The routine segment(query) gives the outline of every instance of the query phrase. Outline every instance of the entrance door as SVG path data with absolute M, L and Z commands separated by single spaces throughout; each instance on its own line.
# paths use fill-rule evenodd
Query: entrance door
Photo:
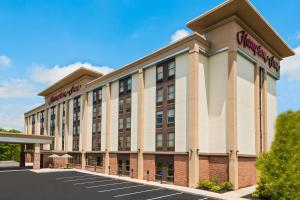
M 174 181 L 174 160 L 173 156 L 168 156 L 162 155 L 164 156 L 156 156 L 156 180 L 158 181 L 169 182 L 173 183 Z
M 129 176 L 130 174 L 130 164 L 129 155 L 118 155 L 118 175 Z

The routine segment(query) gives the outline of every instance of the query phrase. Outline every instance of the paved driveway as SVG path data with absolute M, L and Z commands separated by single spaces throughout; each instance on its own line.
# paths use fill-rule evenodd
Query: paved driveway
M 79 200 L 84 200 L 82 199 L 91 200 L 153 200 L 157 199 L 168 200 L 212 200 L 213 198 L 205 197 L 167 189 L 143 184 L 116 179 L 108 177 L 89 174 L 71 171 L 67 172 L 62 172 L 42 173 L 38 174 L 27 170 L 22 171 L 4 172 L 0 172 L 0 200 Z

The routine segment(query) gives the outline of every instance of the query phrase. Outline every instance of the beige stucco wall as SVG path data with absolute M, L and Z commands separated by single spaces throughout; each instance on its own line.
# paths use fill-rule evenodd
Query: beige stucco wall
M 267 76 L 267 150 L 269 150 L 274 139 L 275 133 L 275 126 L 277 114 L 276 106 L 277 108 L 276 91 L 276 81 L 272 76 L 268 75 Z
M 118 115 L 119 111 L 118 107 L 119 103 L 119 83 L 120 82 L 116 81 L 111 84 L 111 117 L 110 122 L 111 120 L 111 126 L 110 131 L 111 129 L 110 145 L 111 151 L 117 151 L 118 149 Z
M 208 58 L 200 53 L 199 58 L 199 63 L 198 78 L 199 76 L 198 83 L 198 96 L 199 94 L 198 100 L 199 98 L 198 105 L 198 125 L 199 123 L 198 130 L 198 147 L 199 151 L 205 153 L 209 153 L 209 126 L 208 105 L 208 67 L 209 69 L 208 62 Z
M 137 125 L 138 121 L 137 116 L 138 118 L 138 73 L 136 73 L 132 75 L 132 84 L 131 103 L 131 151 L 137 151 L 137 139 L 138 129 L 137 131 L 138 126 Z
M 187 82 L 188 72 L 188 65 L 189 61 L 188 58 L 188 54 L 184 54 L 177 56 L 175 60 L 176 64 L 176 69 L 175 90 L 175 151 L 178 152 L 186 152 L 188 151 L 188 147 L 187 142 L 188 142 L 187 135 L 187 88 L 188 80 Z
M 228 64 L 228 51 L 214 55 L 209 58 L 208 77 L 208 86 L 209 90 L 208 95 L 209 93 L 208 99 L 209 99 L 208 103 L 209 123 L 209 153 L 227 153 L 227 127 L 226 129 L 227 122 L 227 98 Z
M 91 92 L 88 92 L 88 96 L 87 113 L 87 119 L 83 119 L 86 120 L 87 125 L 86 130 L 87 128 L 86 135 L 86 151 L 91 151 L 92 149 L 92 133 L 93 111 L 93 91 L 89 91 Z
M 154 66 L 147 68 L 144 73 L 145 75 L 144 79 L 145 83 L 144 96 L 144 144 L 144 151 L 155 151 L 155 139 L 156 129 L 155 124 L 156 124 L 155 120 L 156 104 L 156 68 L 157 67 Z
M 255 100 L 254 95 L 255 97 L 254 90 L 254 64 L 242 56 L 238 54 L 237 59 L 238 66 L 237 64 L 237 129 L 238 149 L 240 154 L 254 155 L 256 154 L 255 149 Z

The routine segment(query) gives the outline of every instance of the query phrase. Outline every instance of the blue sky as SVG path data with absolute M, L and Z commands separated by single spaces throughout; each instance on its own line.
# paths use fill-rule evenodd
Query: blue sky
M 43 99 L 35 94 L 67 73 L 75 69 L 82 64 L 107 72 L 131 62 L 171 42 L 172 36 L 176 38 L 186 34 L 189 30 L 185 27 L 185 23 L 224 1 L 222 0 L 191 0 L 187 1 L 179 0 L 153 0 L 149 1 L 131 0 L 116 0 L 112 1 L 92 0 L 0 0 L 0 7 L 0 90 L 0 127 L 23 129 L 23 113 L 27 110 L 43 103 Z M 278 91 L 278 112 L 290 109 L 296 110 L 300 108 L 300 14 L 299 10 L 300 0 L 270 1 L 252 0 L 251 2 L 290 46 L 296 50 L 298 54 L 295 58 L 289 60 L 282 64 L 283 73 L 277 87 Z

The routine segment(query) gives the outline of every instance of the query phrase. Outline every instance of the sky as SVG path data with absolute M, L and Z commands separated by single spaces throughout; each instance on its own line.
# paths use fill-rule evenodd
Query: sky
M 223 2 L 223 0 L 191 0 L 187 1 L 181 0 L 113 0 L 109 1 L 105 0 L 0 0 L 0 7 L 0 127 L 9 129 L 13 128 L 23 130 L 23 113 L 43 103 L 43 98 L 36 94 L 49 85 L 81 66 L 98 70 L 104 73 L 108 73 L 187 35 L 192 32 L 185 26 L 187 22 Z M 296 53 L 295 57 L 285 60 L 281 65 L 281 79 L 277 82 L 278 112 L 300 109 L 300 23 L 299 0 L 276 0 L 270 1 L 252 0 L 250 1 Z

